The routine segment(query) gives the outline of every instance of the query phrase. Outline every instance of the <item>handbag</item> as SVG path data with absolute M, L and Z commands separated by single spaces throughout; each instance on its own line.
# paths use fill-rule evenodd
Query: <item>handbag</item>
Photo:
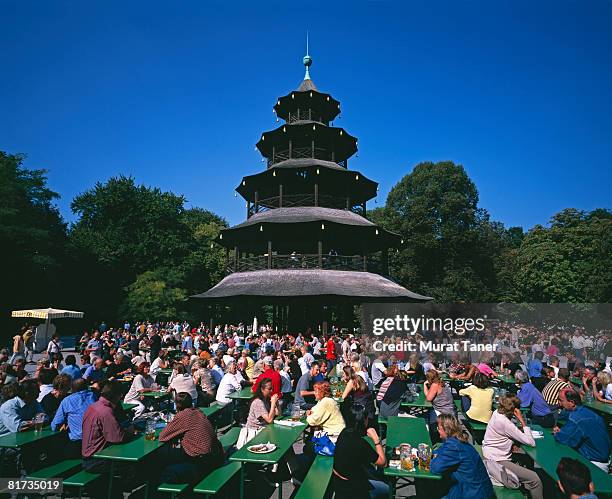
M 323 433 L 322 435 L 318 436 L 313 436 L 311 439 L 311 444 L 312 442 L 314 452 L 319 455 L 326 456 L 333 456 L 335 452 L 335 445 L 327 433 Z
M 241 428 L 236 445 L 236 449 L 240 449 L 242 447 L 259 433 L 264 428 L 250 428 L 246 426 Z

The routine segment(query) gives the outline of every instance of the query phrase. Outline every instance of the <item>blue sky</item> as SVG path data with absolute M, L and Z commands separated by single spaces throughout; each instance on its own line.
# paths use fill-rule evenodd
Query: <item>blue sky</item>
M 342 102 L 342 118 L 335 122 L 359 138 L 359 155 L 348 163 L 380 184 L 378 206 L 382 205 L 390 188 L 421 161 L 453 160 L 464 165 L 480 191 L 480 205 L 490 211 L 493 219 L 528 228 L 568 206 L 583 209 L 611 207 L 612 105 L 612 1 L 299 2 L 97 1 L 1 1 L 0 150 L 27 153 L 27 167 L 49 169 L 49 186 L 61 194 L 58 204 L 66 220 L 75 220 L 68 206 L 75 195 L 117 174 L 134 175 L 137 181 L 185 195 L 190 205 L 207 208 L 238 224 L 245 216 L 244 200 L 233 196 L 241 177 L 265 168 L 254 146 L 262 131 L 277 127 L 272 109 L 277 97 L 295 89 L 303 77 L 304 32 L 310 30 L 313 81 Z

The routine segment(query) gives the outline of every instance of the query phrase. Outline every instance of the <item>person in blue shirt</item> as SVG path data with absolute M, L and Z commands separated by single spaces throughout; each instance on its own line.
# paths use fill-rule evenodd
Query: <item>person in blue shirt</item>
M 559 478 L 557 483 L 561 491 L 570 499 L 598 499 L 594 492 L 594 485 L 591 478 L 591 474 L 589 468 L 578 460 L 567 457 L 563 457 L 558 464 L 556 471 Z
M 97 395 L 88 389 L 88 382 L 84 379 L 76 379 L 72 385 L 72 394 L 63 399 L 51 423 L 51 429 L 54 431 L 68 431 L 68 444 L 64 449 L 64 459 L 77 459 L 81 457 L 82 430 L 83 416 L 87 408 L 98 399 Z
M 543 355 L 543 351 L 536 351 L 534 356 L 527 364 L 527 371 L 530 378 L 538 378 L 542 376 L 542 373 L 541 373 L 543 365 L 542 363 Z
M 96 358 L 91 366 L 86 369 L 83 375 L 84 379 L 91 383 L 97 382 L 105 379 L 105 372 L 103 371 L 104 365 L 104 360 L 101 358 Z
M 612 445 L 607 430 L 604 420 L 594 412 L 582 405 L 580 394 L 568 387 L 560 392 L 559 397 L 560 404 L 565 411 L 562 415 L 561 419 L 568 419 L 561 429 L 557 426 L 553 427 L 554 437 L 557 442 L 570 446 L 587 459 L 607 473 L 608 464 Z
M 65 360 L 66 365 L 62 370 L 60 374 L 66 374 L 71 377 L 72 380 L 80 379 L 82 376 L 81 370 L 76 365 L 76 359 L 75 355 L 68 355 Z
M 480 455 L 468 441 L 468 437 L 455 416 L 448 414 L 441 414 L 437 420 L 437 427 L 440 438 L 445 442 L 438 449 L 431 460 L 430 469 L 432 473 L 448 475 L 451 480 L 450 488 L 444 497 L 450 499 L 486 499 L 495 497 L 493 486 Z
M 33 420 L 37 414 L 44 413 L 42 405 L 37 401 L 40 391 L 37 380 L 26 380 L 19 384 L 16 396 L 4 402 L 0 407 L 0 436 L 21 431 L 29 428 L 33 426 Z
M 515 372 L 515 380 L 521 386 L 517 394 L 521 402 L 521 408 L 530 408 L 530 415 L 533 423 L 537 424 L 545 428 L 552 428 L 555 424 L 555 419 L 548 404 L 541 393 L 529 379 L 528 373 L 524 371 L 520 370 Z

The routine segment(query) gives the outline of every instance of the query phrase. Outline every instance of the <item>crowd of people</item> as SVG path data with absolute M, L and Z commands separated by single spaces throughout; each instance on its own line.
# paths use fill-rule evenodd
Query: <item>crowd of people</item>
M 180 322 L 124 324 L 121 328 L 109 328 L 103 321 L 94 331 L 83 333 L 73 354 L 63 351 L 60 336 L 54 336 L 32 372 L 28 372 L 29 354 L 24 328 L 14 339 L 12 356 L 7 350 L 0 351 L 0 436 L 32 428 L 37 417 L 44 417 L 53 431 L 64 432 L 63 458 L 81 458 L 85 470 L 106 473 L 110 462 L 94 457 L 105 447 L 139 437 L 145 417 L 156 409 L 145 393 L 162 390 L 171 395 L 171 408 L 176 414 L 159 434 L 160 441 L 178 444 L 164 446 L 155 462 L 157 480 L 177 483 L 192 481 L 224 461 L 224 453 L 213 425 L 198 407 L 220 404 L 222 418 L 235 418 L 231 394 L 249 386 L 253 397 L 238 421 L 242 426 L 236 448 L 240 448 L 282 414 L 301 409 L 310 429 L 302 453 L 289 453 L 281 463 L 298 482 L 315 456 L 313 441 L 326 435 L 335 446 L 332 482 L 336 497 L 384 497 L 390 489 L 379 470 L 388 464 L 377 418 L 400 415 L 405 398 L 421 391 L 431 406 L 426 415 L 431 438 L 436 445 L 430 471 L 449 476 L 440 495 L 452 498 L 493 497 L 493 485 L 521 488 L 534 499 L 560 494 L 570 497 L 594 497 L 590 471 L 581 461 L 563 458 L 557 466 L 558 483 L 553 483 L 520 448 L 520 444 L 535 446 L 533 425 L 551 429 L 557 443 L 569 446 L 607 474 L 612 446 L 605 417 L 584 405 L 591 401 L 612 403 L 611 343 L 609 334 L 591 335 L 582 330 L 546 329 L 502 325 L 491 339 L 502 346 L 496 353 L 476 359 L 464 354 L 371 354 L 369 338 L 344 334 L 277 334 L 265 325 L 254 331 L 241 325 L 209 328 L 202 323 L 196 327 Z M 16 459 L 18 450 L 2 448 L 2 463 L 23 466 L 13 473 L 27 472 L 28 459 Z M 125 465 L 121 475 L 134 476 L 139 470 Z M 487 428 L 481 436 L 472 428 L 484 423 Z M 514 382 L 503 384 L 502 376 L 514 376 Z M 569 379 L 580 378 L 579 386 Z

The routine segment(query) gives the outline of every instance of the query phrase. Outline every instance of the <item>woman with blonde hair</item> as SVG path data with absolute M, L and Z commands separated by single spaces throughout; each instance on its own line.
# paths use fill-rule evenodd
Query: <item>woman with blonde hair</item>
M 450 479 L 450 487 L 445 497 L 451 499 L 483 499 L 495 497 L 492 484 L 480 455 L 468 441 L 468 437 L 457 418 L 450 414 L 441 414 L 437 419 L 437 430 L 443 443 L 431 460 L 430 469 L 432 473 L 447 474 Z
M 329 381 L 322 381 L 314 384 L 315 399 L 317 402 L 311 409 L 307 411 L 307 422 L 312 427 L 318 427 L 330 437 L 333 442 L 345 427 L 345 423 L 339 407 L 337 403 L 331 396 L 331 390 Z
M 445 414 L 455 415 L 456 410 L 450 387 L 445 382 L 441 380 L 439 373 L 434 369 L 430 369 L 426 376 L 427 380 L 423 386 L 424 393 L 426 400 L 432 403 L 432 408 L 429 415 L 430 434 L 433 440 L 437 440 L 438 433 L 435 430 L 438 415 Z
M 604 403 L 608 404 L 612 403 L 612 375 L 605 371 L 600 371 L 597 376 L 593 378 L 592 383 L 592 390 L 594 398 L 598 401 Z M 598 390 L 598 383 L 601 387 L 601 390 Z

